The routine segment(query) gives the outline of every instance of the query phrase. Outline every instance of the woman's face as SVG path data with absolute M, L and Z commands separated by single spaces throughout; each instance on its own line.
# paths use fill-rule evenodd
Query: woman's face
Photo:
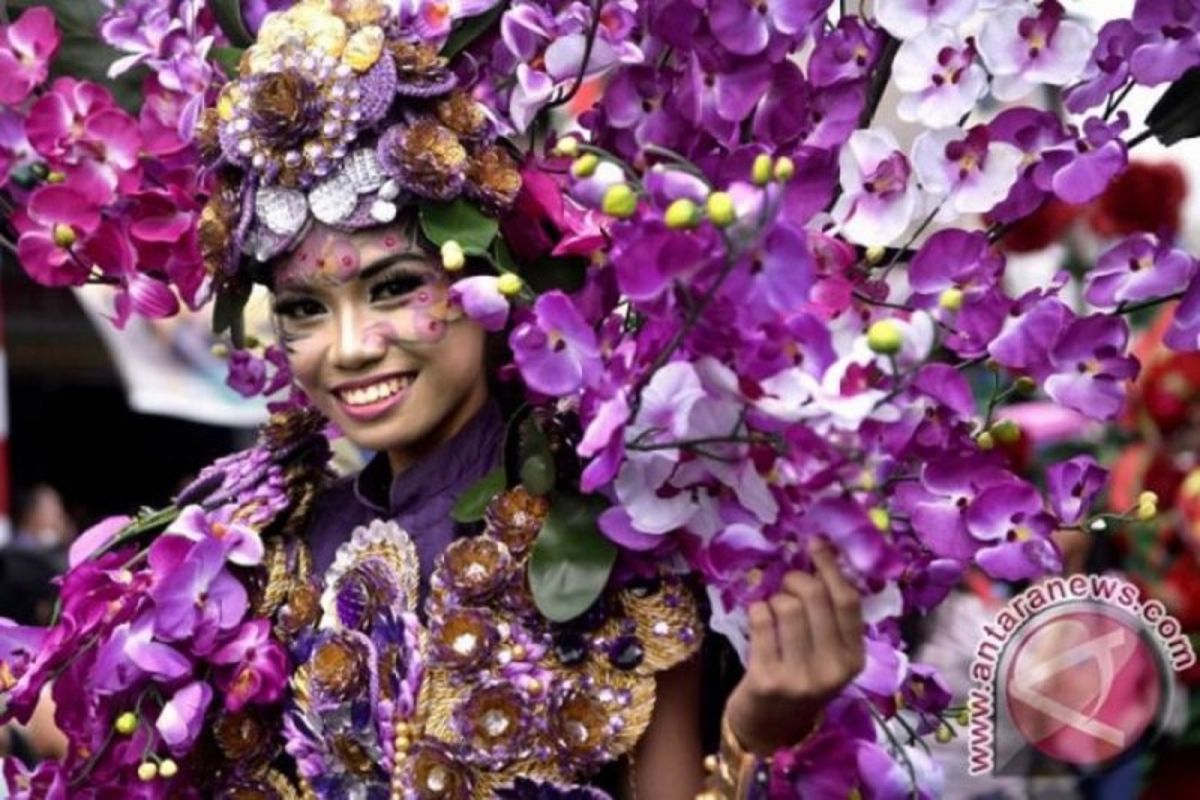
M 439 265 L 411 242 L 398 228 L 386 228 L 346 234 L 318 225 L 274 272 L 274 311 L 293 375 L 315 405 L 358 446 L 389 452 L 394 470 L 402 470 L 425 451 L 452 436 L 483 405 L 487 392 L 484 360 L 486 333 L 448 301 L 448 282 Z

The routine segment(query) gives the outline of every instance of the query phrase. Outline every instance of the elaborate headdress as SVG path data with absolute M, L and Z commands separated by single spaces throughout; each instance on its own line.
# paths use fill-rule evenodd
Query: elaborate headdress
M 220 280 L 232 280 L 245 256 L 262 263 L 286 251 L 303 237 L 313 220 L 342 229 L 357 229 L 393 222 L 401 206 L 423 200 L 444 203 L 465 197 L 493 215 L 513 204 L 521 185 L 517 162 L 504 144 L 497 141 L 491 114 L 459 86 L 461 81 L 437 46 L 378 0 L 304 0 L 288 10 L 267 16 L 255 42 L 241 57 L 236 78 L 222 87 L 215 105 L 204 112 L 197 132 L 202 154 L 215 179 L 212 195 L 200 215 L 199 234 L 205 265 Z

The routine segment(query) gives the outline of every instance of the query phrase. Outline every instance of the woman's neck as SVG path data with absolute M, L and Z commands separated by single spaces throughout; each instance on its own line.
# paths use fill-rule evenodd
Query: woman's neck
M 487 383 L 482 381 L 475 385 L 461 404 L 450 412 L 431 432 L 429 436 L 418 442 L 388 451 L 389 462 L 393 478 L 406 471 L 438 447 L 451 439 L 461 431 L 466 425 L 483 407 L 489 398 Z

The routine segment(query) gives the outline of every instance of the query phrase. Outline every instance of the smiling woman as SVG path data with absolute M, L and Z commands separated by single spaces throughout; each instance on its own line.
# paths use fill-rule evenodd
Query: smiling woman
M 483 405 L 487 396 L 486 332 L 450 301 L 447 275 L 411 231 L 400 225 L 345 234 L 318 224 L 297 249 L 273 268 L 272 284 L 277 325 L 295 379 L 315 406 L 361 447 L 388 453 L 392 471 L 399 474 L 422 455 L 453 436 Z

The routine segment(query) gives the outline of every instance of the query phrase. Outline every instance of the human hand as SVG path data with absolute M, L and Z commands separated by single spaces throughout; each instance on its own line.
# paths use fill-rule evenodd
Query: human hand
M 816 539 L 809 550 L 816 568 L 814 575 L 798 571 L 787 572 L 780 590 L 765 602 L 754 603 L 748 610 L 750 637 L 747 671 L 729 699 L 724 713 L 730 729 L 743 748 L 762 757 L 797 743 L 812 730 L 822 709 L 842 688 L 859 674 L 864 664 L 863 619 L 859 595 L 838 568 L 833 552 L 825 542 Z

